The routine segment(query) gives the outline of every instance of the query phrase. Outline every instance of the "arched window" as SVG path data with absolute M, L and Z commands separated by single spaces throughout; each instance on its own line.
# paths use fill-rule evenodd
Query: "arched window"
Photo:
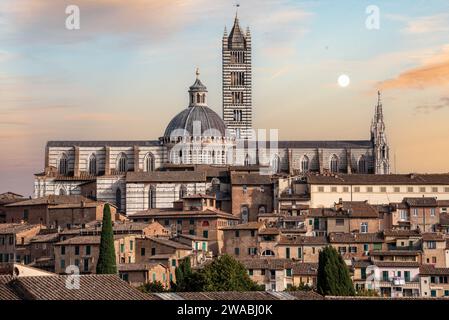
M 201 97 L 199 93 L 197 93 L 197 103 L 201 103 L 200 98 L 201 100 Z
M 301 160 L 301 172 L 308 172 L 309 170 L 309 159 L 305 154 Z
M 181 185 L 179 191 L 179 199 L 180 199 L 184 198 L 187 194 L 187 189 L 185 185 Z
M 332 155 L 330 162 L 330 171 L 334 173 L 337 173 L 338 171 L 338 159 L 336 155 L 334 155 L 336 154 Z
M 120 153 L 118 157 L 117 164 L 117 166 L 118 172 L 123 173 L 124 173 L 128 171 L 128 163 L 126 155 L 124 153 Z
M 145 172 L 149 172 L 154 171 L 154 158 L 152 154 L 151 153 L 147 153 L 144 159 L 144 170 Z
M 249 166 L 250 164 L 250 158 L 248 154 L 245 156 L 244 164 L 245 166 Z
M 366 159 L 364 155 L 363 155 L 359 158 L 358 163 L 358 172 L 361 173 L 367 173 L 367 168 Z
M 88 163 L 88 171 L 90 175 L 96 175 L 97 173 L 97 164 L 96 157 L 93 153 L 89 158 Z
M 274 173 L 279 173 L 280 171 L 280 159 L 278 155 L 274 155 L 271 161 L 271 167 Z
M 247 207 L 246 205 L 241 207 L 241 217 L 242 223 L 247 223 L 249 219 L 249 210 L 248 205 Z
M 119 211 L 121 211 L 122 203 L 122 194 L 120 189 L 119 187 L 116 191 L 115 197 L 117 209 Z
M 68 171 L 68 158 L 66 154 L 64 154 L 66 153 L 62 154 L 59 160 L 59 173 L 63 175 L 67 175 Z
M 266 213 L 266 206 L 264 205 L 260 205 L 258 211 L 259 214 L 263 214 Z
M 62 187 L 59 191 L 59 195 L 64 195 L 62 196 L 66 195 L 66 192 Z
M 262 256 L 273 256 L 275 255 L 273 251 L 271 250 L 266 250 L 262 252 Z
M 380 174 L 388 174 L 388 166 L 386 161 L 383 161 L 381 165 L 381 170 Z
M 148 208 L 151 209 L 152 209 L 156 207 L 156 193 L 153 187 L 150 187 L 148 193 Z

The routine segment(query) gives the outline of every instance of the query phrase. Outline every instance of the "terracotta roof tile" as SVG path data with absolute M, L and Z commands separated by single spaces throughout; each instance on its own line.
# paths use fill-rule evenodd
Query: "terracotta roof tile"
M 332 243 L 383 243 L 384 239 L 381 233 L 330 233 L 329 236 L 329 242 Z
M 403 203 L 404 201 L 408 206 L 413 207 L 436 207 L 438 206 L 436 198 L 430 197 L 408 197 L 403 199 Z
M 307 178 L 309 183 L 313 184 L 342 185 L 387 185 L 449 185 L 449 174 L 390 174 L 384 175 L 362 174 L 343 174 L 331 175 L 309 174 Z
M 422 275 L 444 275 L 449 276 L 449 268 L 436 268 L 435 266 L 431 265 L 421 265 L 420 267 L 419 274 Z
M 83 275 L 79 276 L 79 289 L 69 289 L 66 285 L 69 280 L 67 275 L 57 275 L 55 276 L 46 276 L 20 277 L 12 281 L 12 285 L 15 291 L 23 292 L 26 299 L 35 300 L 150 300 L 151 297 L 137 290 L 122 280 L 116 275 Z
M 326 245 L 329 243 L 327 237 L 325 236 L 292 236 L 294 237 L 286 236 L 281 236 L 281 238 L 279 242 L 278 241 L 278 245 Z
M 0 275 L 0 300 L 21 300 L 21 298 L 18 293 L 13 290 L 13 288 L 11 288 L 10 283 L 14 278 L 12 276 L 8 275 Z

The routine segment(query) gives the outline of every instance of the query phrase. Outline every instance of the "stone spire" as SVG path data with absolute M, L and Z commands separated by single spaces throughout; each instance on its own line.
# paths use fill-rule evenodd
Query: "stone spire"
M 371 126 L 371 138 L 373 145 L 374 150 L 375 174 L 386 174 L 390 173 L 389 152 L 389 147 L 387 141 L 385 130 L 385 126 L 383 114 L 383 109 L 381 99 L 381 94 L 378 90 L 378 100 L 375 108 L 375 112 Z
M 234 20 L 234 24 L 228 38 L 228 44 L 230 49 L 245 49 L 246 41 L 244 34 L 241 29 L 240 26 L 238 16 L 236 11 L 236 15 Z

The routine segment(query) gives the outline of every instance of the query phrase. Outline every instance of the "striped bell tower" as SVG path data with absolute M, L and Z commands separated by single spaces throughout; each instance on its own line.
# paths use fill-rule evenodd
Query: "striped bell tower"
M 236 14 L 233 26 L 229 36 L 225 27 L 222 43 L 222 66 L 223 114 L 223 119 L 228 129 L 238 138 L 251 138 L 252 134 L 252 74 L 251 51 L 251 38 L 249 26 L 245 33 L 241 30 L 237 13 Z

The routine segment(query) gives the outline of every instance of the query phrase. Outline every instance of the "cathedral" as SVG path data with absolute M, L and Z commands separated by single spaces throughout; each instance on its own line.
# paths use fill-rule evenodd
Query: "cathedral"
M 268 163 L 272 175 L 301 175 L 309 172 L 326 173 L 390 174 L 389 149 L 386 137 L 380 93 L 375 108 L 369 140 L 319 141 L 277 141 L 276 150 L 270 150 L 269 159 L 262 159 L 256 147 L 251 147 L 255 134 L 252 117 L 252 85 L 251 36 L 249 28 L 243 31 L 236 16 L 230 33 L 225 29 L 222 42 L 222 90 L 223 100 L 221 117 L 207 105 L 207 88 L 200 79 L 198 69 L 193 85 L 189 87 L 187 107 L 169 121 L 165 131 L 158 140 L 122 141 L 49 141 L 46 146 L 44 171 L 35 175 L 35 197 L 50 195 L 84 195 L 115 204 L 120 212 L 131 213 L 152 208 L 170 208 L 178 200 L 189 194 L 207 193 L 214 188 L 226 192 L 229 183 L 220 171 L 239 166 L 259 166 Z

